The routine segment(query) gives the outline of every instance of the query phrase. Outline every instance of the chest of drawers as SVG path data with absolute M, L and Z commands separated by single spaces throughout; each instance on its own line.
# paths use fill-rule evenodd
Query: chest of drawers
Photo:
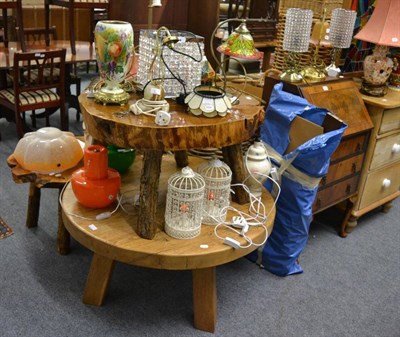
M 391 201 L 400 195 L 400 92 L 389 90 L 387 94 L 383 97 L 374 97 L 362 95 L 364 101 L 374 126 L 368 144 L 365 158 L 361 174 L 358 195 L 352 198 L 354 204 L 351 212 L 351 216 L 347 225 L 347 231 L 351 231 L 357 224 L 357 219 L 362 215 L 378 207 L 383 206 L 382 210 L 387 211 L 390 209 Z
M 339 232 L 342 237 L 346 236 L 346 227 L 352 208 L 350 198 L 355 197 L 358 191 L 362 168 L 366 152 L 371 130 L 373 126 L 367 110 L 357 86 L 352 79 L 328 79 L 321 82 L 308 84 L 304 83 L 284 83 L 283 90 L 305 97 L 310 103 L 322 108 L 328 109 L 345 122 L 348 126 L 338 147 L 331 157 L 330 165 L 327 175 L 321 180 L 313 207 L 313 214 L 318 213 L 347 199 L 348 203 Z M 276 74 L 266 77 L 263 98 L 267 103 L 273 86 L 280 81 Z

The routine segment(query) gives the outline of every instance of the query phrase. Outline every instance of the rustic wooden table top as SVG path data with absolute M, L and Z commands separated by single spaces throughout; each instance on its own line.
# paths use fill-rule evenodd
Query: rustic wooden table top
M 186 111 L 186 106 L 179 105 L 169 99 L 171 118 L 170 124 L 166 126 L 158 126 L 155 122 L 154 117 L 145 115 L 135 115 L 131 113 L 123 113 L 129 109 L 129 105 L 138 100 L 141 96 L 133 94 L 128 104 L 124 106 L 112 105 L 103 105 L 95 102 L 84 93 L 78 96 L 86 127 L 90 135 L 98 141 L 123 147 L 129 147 L 144 150 L 184 150 L 196 148 L 221 147 L 241 143 L 251 138 L 264 119 L 264 107 L 260 106 L 258 101 L 250 96 L 243 95 L 240 105 L 232 106 L 232 111 L 224 117 L 218 117 L 210 118 L 191 114 Z
M 69 184 L 62 196 L 63 217 L 66 228 L 74 238 L 87 248 L 100 255 L 125 263 L 158 269 L 187 270 L 217 266 L 237 259 L 246 255 L 258 247 L 253 246 L 245 249 L 235 249 L 224 244 L 214 233 L 214 226 L 202 225 L 201 233 L 198 237 L 187 240 L 181 240 L 170 237 L 162 230 L 164 221 L 165 203 L 168 177 L 177 170 L 173 155 L 164 155 L 160 179 L 156 220 L 158 228 L 155 237 L 151 240 L 144 239 L 135 234 L 136 222 L 131 219 L 138 216 L 138 207 L 130 206 L 131 215 L 120 209 L 105 221 L 86 220 L 72 215 L 74 214 L 92 219 L 101 212 L 113 209 L 113 205 L 108 209 L 96 210 L 85 208 L 78 203 Z M 122 182 L 121 193 L 125 193 L 132 198 L 139 193 L 142 158 L 139 155 L 129 172 L 122 176 Z M 272 198 L 266 190 L 263 194 L 263 200 L 267 213 L 272 209 L 266 224 L 269 233 L 271 232 L 275 215 Z M 265 237 L 265 230 L 260 226 L 250 228 L 247 234 L 255 243 L 260 243 Z M 229 236 L 245 245 L 244 239 L 237 236 L 231 231 L 221 228 L 219 235 L 223 237 Z M 189 157 L 191 167 L 195 168 L 203 160 L 196 157 Z M 248 213 L 249 204 L 241 205 L 232 202 L 231 205 L 240 210 Z M 97 230 L 90 229 L 90 224 L 95 224 Z M 228 218 L 233 216 L 230 211 Z M 200 247 L 207 244 L 207 248 Z

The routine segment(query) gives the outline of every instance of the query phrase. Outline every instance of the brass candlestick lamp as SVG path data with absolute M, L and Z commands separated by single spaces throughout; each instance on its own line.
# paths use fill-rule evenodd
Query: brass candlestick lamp
M 313 13 L 311 9 L 289 8 L 287 11 L 286 16 L 283 45 L 283 49 L 289 53 L 285 57 L 286 70 L 279 76 L 281 80 L 289 82 L 300 82 L 303 78 L 299 64 L 299 53 L 307 52 L 309 47 L 309 43 L 311 31 Z
M 341 71 L 336 65 L 336 60 L 337 54 L 339 49 L 349 48 L 351 43 L 354 29 L 354 26 L 357 14 L 354 10 L 348 10 L 340 8 L 335 8 L 332 13 L 332 17 L 329 30 L 329 39 L 333 46 L 331 61 L 331 64 L 325 68 L 325 70 L 329 76 L 336 77 Z
M 314 26 L 311 37 L 310 42 L 312 44 L 315 46 L 311 60 L 311 64 L 305 68 L 302 72 L 303 76 L 308 80 L 313 81 L 320 81 L 326 77 L 325 65 L 323 61 L 319 57 L 319 50 L 322 43 L 327 44 L 326 39 L 326 35 L 329 25 L 326 20 L 326 8 L 324 8 L 323 13 L 321 20 L 315 23 Z

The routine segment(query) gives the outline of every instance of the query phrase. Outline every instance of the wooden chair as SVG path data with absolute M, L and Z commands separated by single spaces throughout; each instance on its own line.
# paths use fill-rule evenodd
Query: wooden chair
M 0 106 L 1 116 L 15 122 L 18 137 L 22 138 L 27 128 L 25 121 L 25 112 L 34 110 L 56 108 L 60 109 L 61 129 L 68 130 L 68 119 L 65 101 L 65 61 L 66 49 L 58 49 L 60 50 L 27 52 L 16 52 L 14 55 L 13 76 L 14 80 L 13 88 L 4 89 L 0 91 Z
M 91 31 L 93 32 L 95 23 L 94 23 L 96 15 L 95 14 L 95 10 L 99 10 L 104 9 L 107 13 L 107 18 L 110 18 L 111 2 L 113 0 L 45 0 L 45 27 L 48 29 L 50 26 L 50 6 L 58 6 L 63 7 L 68 9 L 68 15 L 69 31 L 71 46 L 71 50 L 72 54 L 76 55 L 75 40 L 76 42 L 75 33 L 75 20 L 74 9 L 89 9 L 91 12 L 91 23 L 90 21 Z M 49 45 L 49 37 L 46 37 L 46 44 Z M 94 40 L 93 33 L 91 37 L 91 43 Z
M 57 40 L 57 31 L 55 26 L 53 26 L 48 29 L 44 27 L 29 28 L 25 28 L 22 35 L 26 43 L 24 45 L 34 42 L 43 43 L 46 37 L 46 32 L 48 32 L 50 40 Z M 77 73 L 77 64 L 67 65 L 68 72 L 65 73 L 66 83 L 66 101 L 69 102 L 70 94 L 71 90 L 70 89 L 72 85 L 75 85 L 76 91 L 76 97 L 80 96 L 81 90 L 81 79 Z M 79 122 L 80 116 L 80 110 L 78 105 L 76 117 Z M 33 127 L 36 127 L 34 119 L 35 115 L 34 113 L 31 115 L 32 119 Z M 48 126 L 49 121 L 47 118 L 46 122 L 46 126 Z M 48 113 L 44 117 L 48 118 Z M 27 51 L 25 48 L 23 51 Z M 35 117 L 41 117 L 40 115 Z M 17 32 L 19 30 L 17 27 Z
M 8 30 L 8 14 L 6 10 L 11 9 L 15 10 L 16 20 L 17 27 L 23 28 L 22 4 L 22 0 L 6 0 L 4 1 L 0 1 L 0 7 L 2 11 L 3 27 L 3 39 L 5 47 L 8 48 L 9 37 Z

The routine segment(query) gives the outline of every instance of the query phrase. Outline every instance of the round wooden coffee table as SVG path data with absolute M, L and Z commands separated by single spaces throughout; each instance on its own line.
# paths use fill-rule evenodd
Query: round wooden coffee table
M 101 305 L 104 300 L 115 262 L 121 262 L 133 265 L 158 269 L 175 270 L 192 270 L 193 278 L 193 296 L 194 326 L 199 329 L 211 332 L 215 331 L 217 298 L 216 289 L 216 266 L 230 262 L 246 255 L 256 249 L 256 246 L 243 249 L 236 249 L 224 244 L 222 240 L 216 237 L 214 233 L 214 226 L 202 225 L 201 233 L 198 237 L 188 240 L 175 239 L 167 235 L 163 230 L 164 208 L 166 195 L 167 179 L 172 173 L 177 171 L 174 155 L 164 155 L 161 169 L 156 218 L 157 232 L 152 240 L 144 239 L 137 235 L 137 221 L 131 221 L 139 216 L 138 206 L 132 205 L 130 214 L 120 209 L 109 218 L 103 221 L 87 220 L 73 215 L 94 219 L 97 214 L 107 210 L 96 210 L 85 208 L 78 203 L 69 184 L 61 197 L 64 223 L 71 236 L 94 253 L 83 297 L 83 303 L 94 305 Z M 134 196 L 140 193 L 140 176 L 142 157 L 139 156 L 127 174 L 123 175 L 121 192 Z M 248 235 L 255 243 L 261 243 L 265 237 L 265 230 L 259 226 L 250 228 Z M 243 246 L 246 242 L 227 229 L 221 229 L 218 234 L 223 237 L 229 236 L 239 241 Z M 273 206 L 273 198 L 264 190 L 262 198 L 268 212 Z M 273 208 L 266 222 L 267 229 L 271 233 L 275 212 Z M 232 201 L 231 205 L 242 211 L 248 212 L 248 204 L 240 205 Z M 189 157 L 190 166 L 196 167 L 202 160 L 198 158 Z M 228 212 L 228 219 L 233 215 Z
M 142 178 L 139 183 L 141 185 L 139 198 L 138 233 L 142 238 L 151 239 L 155 236 L 154 220 L 155 216 L 155 204 L 158 198 L 159 178 L 161 170 L 161 161 L 163 154 L 167 151 L 173 151 L 178 166 L 183 167 L 187 165 L 186 150 L 211 147 L 216 148 L 222 148 L 224 160 L 230 167 L 232 171 L 232 184 L 241 183 L 247 176 L 244 165 L 241 143 L 248 140 L 256 133 L 264 118 L 264 109 L 257 100 L 249 96 L 241 98 L 243 104 L 235 106 L 225 117 L 212 118 L 189 114 L 186 107 L 170 100 L 171 122 L 166 126 L 156 125 L 154 116 L 136 115 L 128 112 L 129 106 L 104 106 L 88 98 L 86 94 L 79 95 L 79 100 L 87 131 L 98 143 L 134 148 L 143 152 L 143 167 L 141 171 Z M 248 196 L 242 188 L 233 187 L 235 193 L 233 197 L 240 204 L 248 203 Z M 133 103 L 141 97 L 132 93 L 129 104 Z

